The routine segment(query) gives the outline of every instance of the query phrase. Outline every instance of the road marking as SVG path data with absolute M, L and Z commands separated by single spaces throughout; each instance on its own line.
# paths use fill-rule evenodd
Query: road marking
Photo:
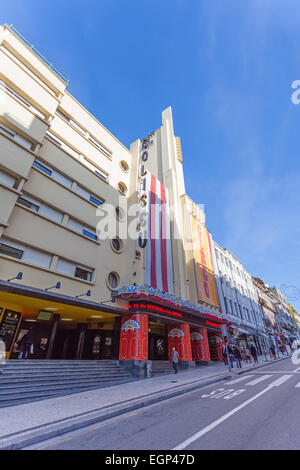
M 285 382 L 290 378 L 293 376 L 291 375 L 283 375 L 282 377 L 276 380 L 269 385 L 272 387 L 276 386 L 277 387 L 281 385 L 281 384 Z
M 296 388 L 300 388 L 300 382 L 296 384 L 295 387 Z
M 254 377 L 253 373 L 252 375 L 246 375 L 230 381 L 228 382 L 225 383 L 229 385 L 234 384 L 240 382 L 249 378 Z
M 249 385 L 253 386 L 273 376 L 271 375 L 264 375 L 247 383 L 244 385 Z
M 291 372 L 300 372 L 300 367 L 297 368 Z
M 272 389 L 273 387 L 277 387 L 293 376 L 291 375 L 285 375 L 270 384 L 263 390 L 227 413 L 212 423 L 193 435 L 189 438 L 184 441 L 174 448 L 173 450 L 183 450 L 187 448 L 191 444 L 210 431 L 222 423 L 236 413 L 247 406 L 261 396 Z

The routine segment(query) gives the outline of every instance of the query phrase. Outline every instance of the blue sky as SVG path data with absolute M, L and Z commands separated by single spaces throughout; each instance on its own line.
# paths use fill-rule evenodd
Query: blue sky
M 13 24 L 71 79 L 69 90 L 78 100 L 127 146 L 138 137 L 143 137 L 160 126 L 162 110 L 171 105 L 173 109 L 175 132 L 182 140 L 186 186 L 187 193 L 198 203 L 204 203 L 208 227 L 216 241 L 233 252 L 253 275 L 261 277 L 270 285 L 294 285 L 300 289 L 300 168 L 299 148 L 300 106 L 291 103 L 291 83 L 300 78 L 300 2 L 295 0 L 55 0 L 42 2 L 37 0 L 1 1 L 0 22 Z M 293 304 L 300 310 L 300 299 Z

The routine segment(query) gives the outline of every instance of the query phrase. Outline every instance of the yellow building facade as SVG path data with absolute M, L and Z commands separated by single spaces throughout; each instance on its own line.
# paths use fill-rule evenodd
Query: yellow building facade
M 162 127 L 149 136 L 134 142 L 129 150 L 120 142 L 67 91 L 68 80 L 44 58 L 12 27 L 4 25 L 0 30 L 0 308 L 1 333 L 7 345 L 7 356 L 18 358 L 22 338 L 31 328 L 35 331 L 34 351 L 30 353 L 32 358 L 97 359 L 118 358 L 124 323 L 139 315 L 147 315 L 147 351 L 140 356 L 136 350 L 122 359 L 167 358 L 171 331 L 182 325 L 187 341 L 184 348 L 191 349 L 191 335 L 198 332 L 204 328 L 212 331 L 211 338 L 220 337 L 221 325 L 224 321 L 219 307 L 211 255 L 210 236 L 205 227 L 205 213 L 186 196 L 182 164 L 183 160 L 180 139 L 174 136 L 171 107 L 162 113 Z M 193 354 L 185 350 L 181 360 L 191 361 Z M 217 358 L 217 340 L 212 348 Z M 105 215 L 110 227 L 106 234 Z M 157 348 L 164 342 L 163 351 Z

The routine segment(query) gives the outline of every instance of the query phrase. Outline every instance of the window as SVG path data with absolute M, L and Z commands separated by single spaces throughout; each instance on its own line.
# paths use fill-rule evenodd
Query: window
M 89 134 L 88 140 L 92 143 L 107 156 L 110 158 L 111 158 L 111 154 L 106 150 L 104 149 L 102 145 L 91 136 Z
M 76 192 L 87 200 L 98 206 L 102 205 L 104 201 L 94 196 L 90 193 L 81 187 L 82 186 L 77 185 L 76 190 Z
M 64 142 L 60 140 L 60 139 L 49 132 L 46 132 L 46 137 L 52 142 L 56 145 L 60 147 L 68 153 L 77 159 L 80 159 L 80 154 Z
M 13 257 L 19 259 L 21 259 L 23 255 L 23 250 L 18 249 L 2 243 L 0 243 L 0 253 L 5 255 Z
M 8 127 L 1 123 L 0 127 L 0 131 L 7 136 L 13 139 L 18 143 L 29 150 L 31 150 L 32 145 L 31 142 L 24 138 Z
M 65 186 L 71 188 L 72 184 L 72 180 L 71 180 L 52 168 L 40 161 L 41 160 L 36 159 L 33 164 L 33 166 L 49 176 L 50 176 L 55 180 L 59 182 Z
M 79 132 L 83 135 L 87 134 L 86 133 L 78 124 L 66 115 L 66 114 L 59 110 L 57 110 L 57 114 L 61 117 L 66 121 Z
M 119 275 L 117 273 L 113 272 L 109 273 L 107 280 L 109 288 L 113 290 L 116 289 L 119 283 Z
M 90 169 L 98 176 L 105 181 L 107 180 L 108 176 L 109 175 L 97 167 L 85 158 L 83 162 L 84 162 L 85 166 L 86 166 Z
M 53 209 L 47 205 L 36 200 L 26 195 L 22 195 L 22 196 L 18 198 L 17 202 L 28 208 L 37 212 L 41 215 L 43 215 L 46 217 L 56 221 L 56 222 L 60 223 L 62 222 L 63 214 L 57 210 Z
M 76 267 L 75 272 L 75 277 L 89 281 L 93 280 L 92 279 L 92 272 L 87 270 L 80 267 Z
M 117 237 L 113 239 L 112 238 L 111 243 L 112 249 L 116 252 L 121 252 L 123 247 L 123 243 L 122 240 L 121 240 Z
M 33 163 L 33 165 L 36 169 L 37 168 L 45 173 L 49 176 L 53 175 L 52 174 L 52 170 L 47 167 L 43 164 L 41 163 L 37 160 L 36 159 Z
M 80 266 L 64 259 L 60 258 L 57 263 L 56 270 L 61 273 L 78 278 L 89 281 L 92 281 L 93 271 L 93 270 Z
M 4 241 L 2 237 L 3 243 L 0 243 L 0 252 L 9 256 L 19 259 L 21 259 L 35 265 L 47 268 L 49 268 L 51 262 L 52 256 L 44 252 L 26 245 L 22 246 L 21 244 L 13 242 L 9 240 L 5 240 Z
M 119 181 L 118 186 L 119 191 L 122 195 L 126 195 L 127 191 L 127 188 L 125 184 L 126 183 L 120 182 Z
M 93 232 L 89 230 L 84 228 L 82 233 L 84 233 L 82 234 L 94 240 L 97 240 L 97 236 L 96 233 Z
M 233 305 L 231 300 L 229 300 L 230 304 L 230 309 L 232 314 L 234 314 Z
M 36 114 L 43 119 L 45 118 L 44 114 L 43 114 L 40 112 L 33 106 L 22 97 L 15 91 L 5 83 L 1 80 L 0 81 L 0 86 L 20 101 L 26 106 L 30 109 Z
M 75 220 L 71 218 L 69 218 L 67 226 L 72 229 L 79 233 L 80 233 L 94 240 L 97 240 L 97 236 L 95 230 L 89 228 L 83 225 Z
M 16 180 L 17 179 L 8 174 L 0 170 L 0 182 L 8 186 L 13 188 L 15 184 Z
M 121 207 L 117 207 L 115 211 L 116 211 L 116 215 L 117 219 L 122 220 L 124 220 L 125 216 L 124 211 Z
M 24 206 L 33 210 L 37 212 L 39 211 L 39 205 L 34 204 L 24 197 L 19 197 L 17 200 L 18 203 L 24 205 Z
M 129 168 L 129 166 L 123 159 L 120 163 L 120 165 L 122 169 L 124 172 L 128 172 Z

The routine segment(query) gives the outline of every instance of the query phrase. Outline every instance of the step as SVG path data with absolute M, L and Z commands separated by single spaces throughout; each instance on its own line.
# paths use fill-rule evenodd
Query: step
M 115 383 L 108 381 L 102 385 L 98 384 L 83 386 L 79 386 L 70 388 L 54 390 L 45 390 L 19 391 L 15 393 L 7 394 L 0 394 L 0 406 L 7 402 L 12 402 L 18 400 L 20 403 L 25 401 L 29 402 L 43 398 L 53 398 L 59 396 L 63 396 L 71 394 L 78 393 L 89 390 L 93 390 L 105 388 L 109 385 L 113 385 L 120 384 L 125 382 L 121 380 Z
M 39 375 L 41 376 L 31 377 L 28 381 L 28 377 L 6 377 L 0 376 L 0 388 L 6 385 L 10 385 L 24 383 L 31 383 L 33 384 L 38 382 L 42 383 L 49 382 L 55 380 L 56 382 L 61 380 L 80 381 L 82 382 L 86 380 L 100 380 L 109 377 L 113 380 L 116 378 L 121 377 L 125 378 L 127 377 L 131 377 L 131 375 L 125 372 L 119 372 L 114 374 L 108 373 L 110 374 L 100 374 L 86 375 L 84 376 L 78 375 L 62 376 L 54 375 L 50 377 L 46 375 L 47 376 Z

